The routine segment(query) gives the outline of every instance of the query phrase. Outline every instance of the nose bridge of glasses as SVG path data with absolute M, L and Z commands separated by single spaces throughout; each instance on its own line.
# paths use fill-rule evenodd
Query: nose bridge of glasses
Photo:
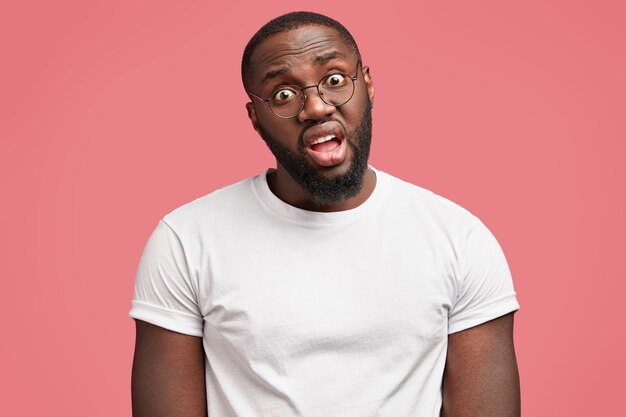
M 311 118 L 317 118 L 334 111 L 335 107 L 334 105 L 329 103 L 324 97 L 323 91 L 319 87 L 319 83 L 314 85 L 307 85 L 299 88 L 303 93 L 300 110 L 297 115 L 299 117 Z M 314 94 L 309 97 L 305 90 L 314 87 L 318 94 L 316 99 L 315 94 Z
M 324 101 L 323 97 L 323 93 L 319 88 L 319 84 L 314 84 L 310 85 L 301 87 L 300 88 L 303 94 L 303 101 L 306 100 L 307 96 L 307 94 L 305 90 L 310 88 L 314 88 L 316 89 L 318 94 L 323 101 Z

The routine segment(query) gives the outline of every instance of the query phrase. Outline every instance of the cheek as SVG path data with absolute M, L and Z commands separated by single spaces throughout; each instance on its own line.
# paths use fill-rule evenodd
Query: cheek
M 342 117 L 343 117 L 350 131 L 354 131 L 362 120 L 369 98 L 366 94 L 357 96 L 355 91 L 355 95 L 348 104 L 346 107 L 341 110 Z
M 344 117 L 348 123 L 359 123 L 370 100 L 366 86 L 364 83 L 359 83 L 356 87 L 353 96 L 350 100 L 346 105 L 342 106 L 342 113 Z
M 355 91 L 353 99 L 360 103 L 363 108 L 365 108 L 366 104 L 370 99 L 369 94 L 367 89 L 367 85 L 363 82 L 364 83 L 359 83 L 359 84 L 355 89 Z
M 268 104 L 262 103 L 262 105 L 256 105 L 255 109 L 257 120 L 257 122 L 267 129 L 274 121 L 273 121 L 272 117 L 275 117 L 269 108 Z
M 297 145 L 300 132 L 300 128 L 294 124 L 292 120 L 275 120 L 279 118 L 272 114 L 266 117 L 259 117 L 258 122 L 265 132 L 272 136 L 273 139 L 285 145 L 290 146 L 293 144 L 295 146 Z

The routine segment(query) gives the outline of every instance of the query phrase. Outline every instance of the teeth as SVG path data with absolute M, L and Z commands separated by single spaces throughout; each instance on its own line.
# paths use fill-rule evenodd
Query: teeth
M 311 145 L 313 145 L 325 142 L 335 138 L 335 136 L 333 135 L 329 135 L 315 139 L 312 143 L 311 141 Z

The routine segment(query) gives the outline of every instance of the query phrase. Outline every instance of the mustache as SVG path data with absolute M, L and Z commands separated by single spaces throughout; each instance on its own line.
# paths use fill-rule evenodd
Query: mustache
M 316 121 L 311 122 L 304 127 L 302 129 L 298 137 L 298 146 L 300 150 L 304 150 L 305 146 L 303 137 L 305 133 L 309 128 L 326 123 L 331 121 L 336 122 L 341 126 L 345 133 L 345 137 L 348 142 L 350 142 L 349 138 L 350 132 L 346 128 L 343 122 L 331 116 L 326 116 L 321 119 Z

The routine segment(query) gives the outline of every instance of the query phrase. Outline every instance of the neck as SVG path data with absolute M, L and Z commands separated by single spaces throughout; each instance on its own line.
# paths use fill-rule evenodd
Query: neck
M 295 207 L 309 211 L 326 212 L 332 212 L 349 210 L 357 207 L 366 201 L 375 189 L 376 183 L 376 175 L 369 167 L 365 172 L 361 189 L 357 195 L 330 204 L 320 205 L 312 199 L 308 193 L 298 184 L 292 179 L 286 171 L 279 166 L 277 170 L 272 170 L 267 173 L 267 180 L 270 190 L 280 199 L 284 202 Z

